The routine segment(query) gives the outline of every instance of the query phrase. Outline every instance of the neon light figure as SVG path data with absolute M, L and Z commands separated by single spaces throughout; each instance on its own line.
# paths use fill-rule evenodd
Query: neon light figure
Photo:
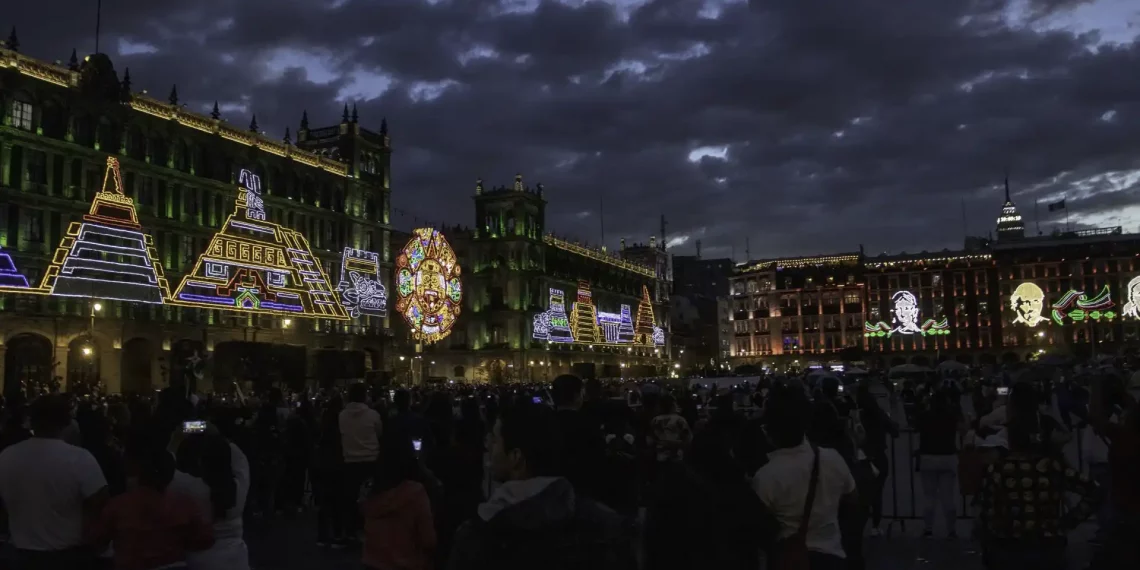
M 1134 277 L 1127 285 L 1127 301 L 1124 306 L 1122 311 L 1124 316 L 1128 316 L 1136 318 L 1140 318 L 1140 277 Z
M 387 292 L 381 281 L 379 262 L 379 254 L 346 247 L 343 251 L 340 278 L 338 287 L 342 304 L 350 316 L 355 318 L 365 314 L 381 316 L 386 313 L 387 303 Z
M 538 340 L 545 340 L 550 342 L 567 343 L 575 342 L 571 331 L 570 324 L 565 308 L 565 294 L 561 289 L 549 288 L 549 309 L 535 315 L 533 324 L 532 337 Z
M 5 289 L 26 289 L 30 287 L 27 278 L 23 275 L 19 273 L 10 255 L 0 249 L 0 290 Z
M 1031 282 L 1024 282 L 1015 289 L 1010 298 L 1011 306 L 1016 314 L 1012 322 L 1016 324 L 1024 324 L 1030 327 L 1034 327 L 1042 322 L 1046 322 L 1049 320 L 1041 314 L 1044 307 L 1044 293 L 1040 287 Z
M 918 325 L 919 311 L 917 300 L 913 294 L 908 291 L 898 291 L 892 297 L 893 308 L 892 310 L 895 327 L 890 332 L 909 335 L 914 333 L 923 334 L 923 329 Z

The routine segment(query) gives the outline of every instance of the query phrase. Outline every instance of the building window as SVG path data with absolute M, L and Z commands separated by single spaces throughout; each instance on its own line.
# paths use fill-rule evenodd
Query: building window
M 13 127 L 26 130 L 31 130 L 33 122 L 33 108 L 32 104 L 24 101 L 16 100 L 12 102 L 11 113 L 11 123 Z
M 34 210 L 29 212 L 28 219 L 28 241 L 32 242 L 41 243 L 44 241 L 44 212 Z

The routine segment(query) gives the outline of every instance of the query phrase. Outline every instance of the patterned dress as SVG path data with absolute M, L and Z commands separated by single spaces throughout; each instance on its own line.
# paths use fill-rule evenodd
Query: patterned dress
M 1092 515 L 1103 498 L 1101 489 L 1085 475 L 1063 464 L 1056 459 L 1039 455 L 1014 453 L 987 467 L 979 498 L 981 509 L 980 517 L 988 538 L 997 540 L 1046 541 L 1063 540 L 1067 532 Z M 1080 501 L 1071 508 L 1063 508 L 1066 492 L 1080 495 Z

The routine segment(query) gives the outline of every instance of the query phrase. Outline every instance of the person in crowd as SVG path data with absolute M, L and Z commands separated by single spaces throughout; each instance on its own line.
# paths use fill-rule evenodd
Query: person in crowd
M 2 432 L 0 432 L 0 452 L 15 444 L 24 441 L 32 436 L 27 413 L 22 399 L 16 398 L 7 402 L 4 408 Z
M 801 388 L 779 385 L 770 390 L 764 411 L 766 435 L 774 449 L 768 455 L 768 462 L 755 473 L 752 482 L 753 490 L 778 523 L 777 540 L 769 552 L 769 567 L 779 567 L 806 550 L 806 557 L 812 570 L 832 570 L 846 568 L 846 560 L 840 523 L 840 509 L 858 509 L 858 498 L 855 481 L 843 457 L 833 449 L 819 447 L 806 438 L 812 406 Z
M 890 470 L 887 437 L 898 438 L 900 433 L 897 423 L 884 411 L 871 391 L 871 381 L 863 381 L 857 386 L 855 400 L 865 433 L 862 449 L 873 468 L 874 478 L 870 485 L 864 498 L 868 506 L 870 518 L 872 536 L 881 536 L 880 525 L 883 514 L 883 492 Z
M 526 402 L 501 410 L 491 434 L 490 451 L 493 476 L 501 484 L 487 501 L 479 506 L 477 515 L 457 530 L 448 564 L 449 570 L 509 570 L 534 568 L 538 565 L 551 570 L 630 570 L 634 569 L 633 534 L 622 518 L 610 509 L 588 498 L 576 496 L 573 485 L 561 475 L 559 460 L 559 435 L 554 410 Z
M 1101 498 L 1099 487 L 1086 476 L 1067 466 L 1040 445 L 1041 432 L 1040 415 L 1033 409 L 1029 414 L 1011 406 L 1007 420 L 1009 454 L 987 467 L 979 492 L 980 530 L 985 560 L 988 567 L 994 570 L 1029 568 L 1040 570 L 1064 570 L 1066 566 L 1066 549 L 1065 534 L 1091 515 Z M 1077 494 L 1082 498 L 1073 508 L 1064 509 L 1066 493 Z
M 127 442 L 125 453 L 126 471 L 134 483 L 131 489 L 110 500 L 88 532 L 89 541 L 99 550 L 114 544 L 114 566 L 116 570 L 186 570 L 188 553 L 210 548 L 214 542 L 213 529 L 192 496 L 177 492 L 167 492 L 175 471 L 175 460 L 165 448 L 165 441 L 156 439 L 155 434 L 138 434 Z
M 285 421 L 280 415 L 278 406 L 268 399 L 259 406 L 253 425 L 254 450 L 252 470 L 254 481 L 252 487 L 255 491 L 254 512 L 268 518 L 278 514 L 278 498 L 284 474 L 284 464 L 285 444 L 284 427 Z
M 565 466 L 565 475 L 574 486 L 576 493 L 598 499 L 603 493 L 600 488 L 608 478 L 608 474 L 603 472 L 604 464 L 604 441 L 598 424 L 590 417 L 580 412 L 583 404 L 583 382 L 577 376 L 566 374 L 556 377 L 553 382 L 551 393 L 556 412 L 555 416 L 562 439 L 562 460 Z
M 670 463 L 682 461 L 692 438 L 692 432 L 688 422 L 678 414 L 675 398 L 667 393 L 660 398 L 658 406 L 659 410 L 650 423 L 649 438 L 649 444 L 655 452 L 657 463 Z
M 1096 569 L 1116 570 L 1140 566 L 1140 503 L 1140 403 L 1140 378 L 1134 377 L 1126 383 L 1115 376 L 1098 375 L 1092 379 L 1089 406 L 1089 423 L 1095 431 L 1108 445 L 1108 457 L 1111 515 L 1106 524 L 1107 529 L 1103 536 L 1103 546 L 1090 567 Z M 1114 414 L 1119 421 L 1109 421 Z
M 934 536 L 936 517 L 940 509 L 945 521 L 947 537 L 957 538 L 957 501 L 959 496 L 957 484 L 958 456 L 958 435 L 964 432 L 964 423 L 960 412 L 946 390 L 936 389 L 929 396 L 925 402 L 915 410 L 915 423 L 919 438 L 919 447 L 915 459 L 915 468 L 920 477 L 923 493 L 923 503 L 924 537 L 929 538 Z
M 395 433 L 389 433 L 383 438 L 382 449 L 369 496 L 361 505 L 364 522 L 364 536 L 362 562 L 366 570 L 428 570 L 434 567 L 437 538 L 429 496 L 422 481 L 423 471 L 412 441 Z
M 63 396 L 51 395 L 38 398 L 31 405 L 30 414 L 32 437 L 12 445 L 0 453 L 0 500 L 7 518 L 11 545 L 15 548 L 13 570 L 88 570 L 93 562 L 92 552 L 84 540 L 83 528 L 97 517 L 105 505 L 108 495 L 107 483 L 99 464 L 89 451 L 62 441 L 62 434 L 73 424 L 68 401 Z
M 341 513 L 345 516 L 344 529 L 348 540 L 354 539 L 360 527 L 360 519 L 356 504 L 360 496 L 362 487 L 373 474 L 380 449 L 380 439 L 382 432 L 382 422 L 379 414 L 367 405 L 367 385 L 360 383 L 350 385 L 348 392 L 348 402 L 338 418 L 344 462 L 343 472 L 344 478 L 341 488 Z
M 343 409 L 343 404 L 339 396 L 333 396 L 325 405 L 321 413 L 311 478 L 313 496 L 317 511 L 317 546 L 338 549 L 344 546 L 345 534 L 344 527 L 347 517 L 342 511 L 343 507 L 339 490 L 344 480 L 344 457 L 339 424 L 339 416 Z
M 187 559 L 190 570 L 249 570 L 249 554 L 244 538 L 243 515 L 251 483 L 250 464 L 244 453 L 233 443 L 210 428 L 207 433 L 189 435 L 181 441 L 176 453 L 177 469 L 169 490 L 185 493 L 193 497 L 212 525 L 215 541 L 212 547 L 200 552 L 192 552 Z
M 312 401 L 307 398 L 302 398 L 297 402 L 295 412 L 288 414 L 284 423 L 283 472 L 278 503 L 285 512 L 298 512 L 302 511 L 306 478 L 309 471 L 313 448 L 314 412 Z
M 644 570 L 697 570 L 707 568 L 731 570 L 754 570 L 759 567 L 759 548 L 763 532 L 761 526 L 763 506 L 748 486 L 742 467 L 733 459 L 727 437 L 706 427 L 698 430 L 694 437 L 690 453 L 683 464 L 664 473 L 658 483 L 663 491 L 654 495 L 647 506 L 645 527 Z

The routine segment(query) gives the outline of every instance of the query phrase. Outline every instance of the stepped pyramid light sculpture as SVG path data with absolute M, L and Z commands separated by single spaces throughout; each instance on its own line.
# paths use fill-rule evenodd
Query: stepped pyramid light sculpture
M 233 214 L 227 217 L 220 231 L 215 234 L 205 252 L 199 257 L 192 272 L 185 277 L 173 296 L 173 303 L 204 308 L 343 320 L 349 319 L 318 260 L 314 256 L 305 237 L 300 233 L 267 221 L 261 194 L 260 178 L 248 170 L 241 170 L 239 177 L 240 187 Z
M 108 156 L 103 189 L 96 194 L 88 214 L 83 217 L 83 221 L 70 224 L 43 277 L 41 288 L 53 295 L 104 299 L 159 304 L 169 298 L 169 289 L 151 236 L 142 232 L 132 200 L 123 193 L 118 160 Z
M 577 299 L 572 308 L 571 329 L 574 339 L 581 343 L 595 343 L 602 342 L 598 335 L 597 312 L 592 300 L 592 295 L 589 282 L 585 281 L 579 281 L 577 295 Z
M 36 288 L 31 288 L 26 277 L 18 271 L 10 255 L 0 249 L 0 292 L 33 293 L 37 293 L 41 291 Z
M 642 297 L 638 305 L 635 329 L 636 342 L 640 344 L 650 345 L 654 345 L 654 315 L 649 293 L 647 287 L 643 285 Z
M 571 331 L 571 325 L 565 309 L 565 294 L 561 289 L 550 288 L 548 309 L 535 315 L 533 325 L 532 334 L 533 338 L 550 342 L 567 343 L 574 342 L 574 337 Z
M 597 316 L 599 325 L 603 332 L 604 338 L 606 343 L 617 344 L 627 344 L 633 342 L 635 335 L 633 324 L 630 314 L 630 307 L 627 303 L 620 305 L 620 313 L 611 313 L 598 311 Z

